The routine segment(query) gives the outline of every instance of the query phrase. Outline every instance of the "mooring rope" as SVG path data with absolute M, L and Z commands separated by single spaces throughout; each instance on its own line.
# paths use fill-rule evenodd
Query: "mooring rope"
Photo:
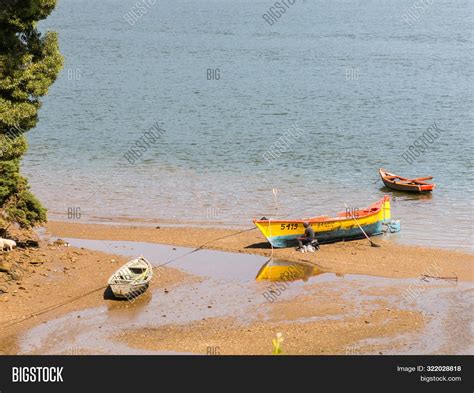
M 33 318 L 54 310 L 61 307 L 74 302 L 80 299 L 88 296 L 96 292 L 106 289 L 108 285 L 98 288 L 94 289 L 84 294 L 80 295 L 66 301 L 49 306 L 32 313 L 28 314 L 25 316 L 19 317 L 12 320 L 1 322 L 0 325 L 4 328 L 6 328 L 22 322 L 29 319 Z

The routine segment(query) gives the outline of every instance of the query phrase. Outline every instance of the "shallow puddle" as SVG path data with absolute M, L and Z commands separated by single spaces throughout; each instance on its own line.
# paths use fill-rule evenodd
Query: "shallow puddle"
M 256 255 L 232 253 L 205 249 L 194 252 L 192 248 L 180 247 L 151 243 L 147 243 L 123 241 L 104 241 L 63 238 L 67 242 L 76 247 L 82 247 L 99 251 L 132 257 L 136 257 L 142 255 L 154 266 L 165 265 L 171 267 L 180 269 L 190 274 L 217 279 L 229 279 L 243 281 L 250 281 L 254 280 L 257 273 L 262 264 L 266 262 L 267 258 Z

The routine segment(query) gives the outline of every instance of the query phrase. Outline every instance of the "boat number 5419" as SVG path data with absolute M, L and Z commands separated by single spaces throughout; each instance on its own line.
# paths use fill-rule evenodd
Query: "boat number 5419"
M 289 223 L 287 224 L 281 224 L 281 230 L 294 230 L 298 228 L 298 224 L 294 223 Z

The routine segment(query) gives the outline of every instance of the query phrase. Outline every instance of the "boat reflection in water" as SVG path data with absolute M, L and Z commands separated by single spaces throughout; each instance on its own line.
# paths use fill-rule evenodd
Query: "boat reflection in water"
M 393 190 L 385 186 L 384 186 L 379 189 L 381 193 L 387 194 L 391 194 L 391 198 L 393 202 L 400 201 L 428 201 L 433 199 L 433 192 L 419 193 L 408 193 L 406 192 Z
M 275 260 L 271 257 L 260 269 L 256 277 L 257 281 L 267 280 L 272 281 L 293 281 L 300 280 L 307 281 L 309 277 L 322 274 L 323 272 L 318 266 L 309 262 L 292 262 L 280 260 Z

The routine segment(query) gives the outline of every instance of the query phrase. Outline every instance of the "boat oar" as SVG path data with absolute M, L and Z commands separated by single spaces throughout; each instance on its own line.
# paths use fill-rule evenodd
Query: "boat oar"
M 429 176 L 427 177 L 423 177 L 412 179 L 410 180 L 415 181 L 421 181 L 432 180 L 433 178 L 433 176 Z
M 381 247 L 380 245 L 373 242 L 366 233 L 355 218 L 352 212 L 351 211 L 351 216 L 352 218 L 356 223 L 367 239 L 370 243 L 372 247 Z M 346 208 L 346 212 L 348 208 L 347 204 L 344 204 Z

